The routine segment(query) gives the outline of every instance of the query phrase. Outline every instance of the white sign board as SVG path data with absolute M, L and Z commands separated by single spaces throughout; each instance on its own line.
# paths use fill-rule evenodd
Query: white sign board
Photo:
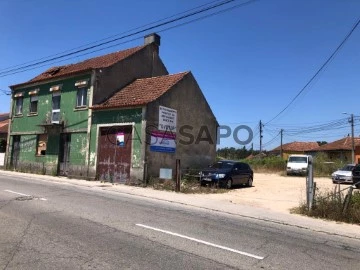
M 160 152 L 175 153 L 176 149 L 176 138 L 175 134 L 171 132 L 153 131 L 151 134 L 151 138 L 150 151 L 156 152 Z
M 0 153 L 0 166 L 4 166 L 5 164 L 4 159 L 5 161 L 5 153 Z
M 159 121 L 158 130 L 176 132 L 177 116 L 177 111 L 173 109 L 162 106 L 159 106 Z

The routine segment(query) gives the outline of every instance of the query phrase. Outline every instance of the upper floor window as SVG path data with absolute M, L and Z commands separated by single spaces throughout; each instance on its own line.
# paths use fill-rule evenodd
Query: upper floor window
M 61 95 L 60 91 L 56 91 L 58 92 L 54 92 L 52 98 L 52 117 L 51 122 L 54 123 L 60 123 L 60 109 Z
M 38 111 L 38 96 L 36 95 L 31 95 L 30 98 L 30 113 L 33 114 L 37 113 Z
M 87 88 L 83 87 L 84 88 L 80 88 L 77 90 L 77 94 L 76 107 L 83 107 L 87 106 Z
M 23 96 L 18 96 L 20 97 L 16 97 L 15 103 L 16 101 L 15 108 L 15 115 L 21 115 L 23 110 Z

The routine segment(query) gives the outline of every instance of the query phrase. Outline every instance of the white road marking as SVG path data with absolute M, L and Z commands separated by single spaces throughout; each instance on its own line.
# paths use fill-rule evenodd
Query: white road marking
M 31 195 L 26 194 L 13 191 L 9 190 L 5 190 L 3 191 L 15 194 L 22 196 L 29 197 L 31 197 Z M 39 198 L 39 200 L 46 201 L 48 200 L 45 198 Z
M 160 232 L 174 236 L 175 236 L 189 240 L 200 243 L 206 245 L 221 249 L 235 253 L 254 258 L 259 260 L 263 260 L 265 258 L 260 256 L 259 256 L 249 253 L 241 251 L 227 247 L 219 245 L 205 241 L 201 240 L 191 237 L 186 236 L 181 234 L 175 233 L 168 231 L 149 226 L 141 224 L 136 224 L 136 226 L 142 227 L 148 229 Z
M 17 192 L 9 190 L 4 190 L 4 191 L 15 194 L 19 195 L 24 196 L 30 197 L 32 195 L 29 195 Z

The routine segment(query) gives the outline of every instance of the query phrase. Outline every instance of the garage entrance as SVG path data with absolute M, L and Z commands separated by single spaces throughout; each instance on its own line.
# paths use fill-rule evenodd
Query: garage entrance
M 99 180 L 117 183 L 124 183 L 130 179 L 130 175 L 132 144 L 132 126 L 113 126 L 109 127 L 104 127 L 100 128 L 98 141 L 97 174 Z

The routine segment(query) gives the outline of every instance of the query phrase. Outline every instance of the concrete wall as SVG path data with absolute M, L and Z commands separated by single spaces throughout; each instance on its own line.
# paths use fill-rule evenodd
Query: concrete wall
M 145 145 L 146 149 L 146 161 L 148 168 L 148 176 L 159 177 L 159 168 L 172 168 L 175 173 L 175 163 L 176 159 L 181 159 L 181 168 L 198 168 L 205 167 L 215 161 L 216 153 L 216 144 L 217 122 L 206 100 L 193 75 L 189 72 L 183 79 L 164 95 L 156 101 L 147 106 L 146 117 L 147 122 L 146 141 L 150 143 L 150 130 L 153 130 L 152 126 L 157 126 L 159 114 L 159 106 L 165 106 L 177 110 L 176 151 L 174 154 L 168 153 L 152 152 L 149 145 Z M 193 129 L 181 129 L 187 125 Z
M 149 44 L 139 51 L 122 61 L 108 68 L 96 71 L 96 80 L 93 101 L 93 105 L 98 104 L 104 101 L 110 97 L 116 92 L 136 79 L 157 76 L 169 74 L 167 70 L 159 56 L 158 51 L 158 47 L 154 44 Z

